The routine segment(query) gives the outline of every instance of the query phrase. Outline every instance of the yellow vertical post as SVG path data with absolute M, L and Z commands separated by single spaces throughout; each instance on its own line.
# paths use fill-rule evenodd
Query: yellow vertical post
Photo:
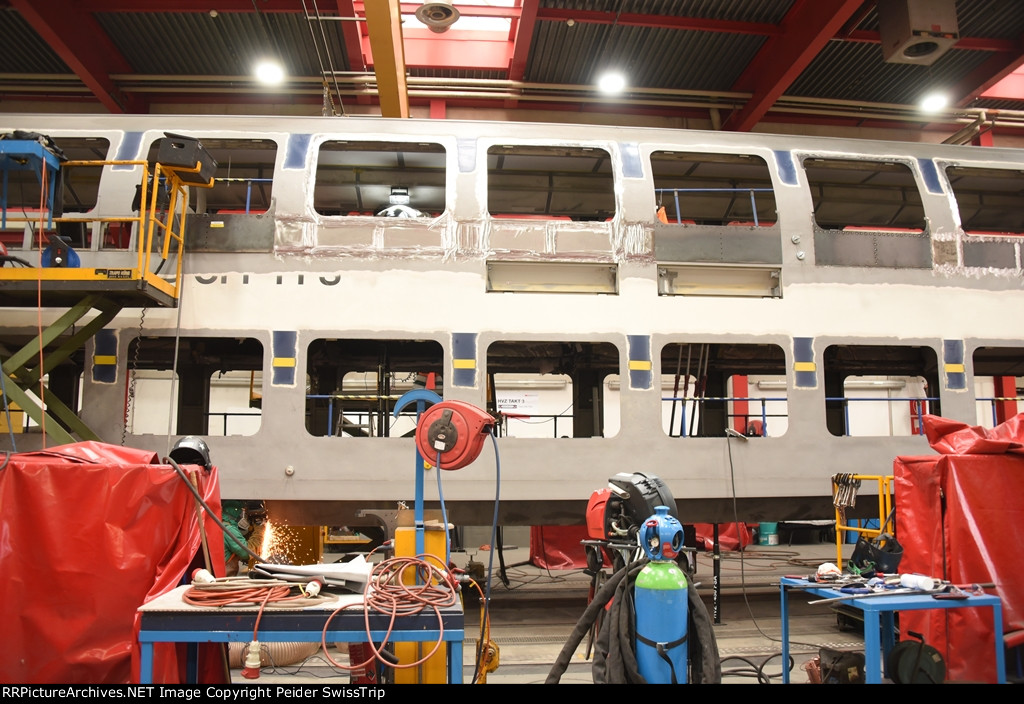
M 416 668 L 396 668 L 394 674 L 395 684 L 447 684 L 447 644 L 442 644 L 435 654 Z M 419 556 L 434 566 L 447 568 L 446 561 L 448 534 L 440 512 L 425 512 L 425 527 L 424 534 L 425 556 Z M 398 526 L 395 532 L 395 557 L 416 557 L 416 529 L 413 525 L 413 512 L 409 510 L 401 510 L 398 517 Z M 433 648 L 433 643 L 395 643 L 395 654 L 400 663 L 410 663 L 418 661 Z M 412 584 L 416 576 L 409 573 L 402 576 L 405 583 Z

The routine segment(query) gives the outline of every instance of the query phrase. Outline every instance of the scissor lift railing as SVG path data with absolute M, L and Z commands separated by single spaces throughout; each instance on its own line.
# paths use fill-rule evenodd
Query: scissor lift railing
M 201 164 L 192 169 L 155 164 L 151 169 L 147 161 L 106 160 L 102 161 L 65 161 L 59 165 L 62 169 L 80 167 L 140 167 L 139 212 L 133 216 L 91 218 L 94 223 L 129 223 L 137 231 L 137 259 L 134 268 L 88 267 L 0 267 L 0 306 L 66 308 L 64 312 L 18 351 L 3 350 L 2 372 L 16 383 L 6 385 L 6 395 L 59 443 L 68 443 L 79 439 L 100 439 L 57 396 L 40 387 L 40 379 L 80 348 L 125 307 L 176 306 L 180 293 L 184 237 L 188 204 L 187 185 L 205 188 L 213 187 L 213 178 L 207 183 L 183 182 L 181 175 L 199 173 Z M 40 201 L 46 205 L 39 211 L 40 234 L 54 222 L 82 222 L 82 218 L 52 217 L 54 192 L 47 187 L 51 159 L 44 159 L 40 181 L 43 191 Z M 161 265 L 153 266 L 154 253 L 164 262 L 174 256 L 174 270 L 163 275 Z M 164 208 L 157 185 L 166 184 L 167 204 Z M 20 220 L 7 217 L 6 201 L 2 203 L 4 222 Z M 95 311 L 91 320 L 82 320 Z
M 832 494 L 835 507 L 835 528 L 837 555 L 836 565 L 842 569 L 844 563 L 842 551 L 845 542 L 846 534 L 851 532 L 863 537 L 876 538 L 886 532 L 891 533 L 891 528 L 887 531 L 887 520 L 892 512 L 894 503 L 893 492 L 894 475 L 875 475 L 841 474 L 832 476 Z M 863 482 L 877 482 L 877 496 L 879 521 L 878 528 L 871 528 L 847 525 L 844 507 L 837 505 L 837 497 L 846 482 L 857 485 L 853 489 L 858 491 Z

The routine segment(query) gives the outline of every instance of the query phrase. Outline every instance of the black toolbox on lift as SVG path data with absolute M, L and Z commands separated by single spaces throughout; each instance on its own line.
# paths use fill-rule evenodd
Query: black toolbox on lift
M 202 185 L 208 185 L 217 168 L 217 162 L 206 150 L 198 139 L 169 133 L 165 133 L 166 136 L 159 141 L 157 162 L 175 170 L 182 182 L 189 184 Z M 199 171 L 195 173 L 183 172 L 176 169 L 195 169 L 199 163 Z

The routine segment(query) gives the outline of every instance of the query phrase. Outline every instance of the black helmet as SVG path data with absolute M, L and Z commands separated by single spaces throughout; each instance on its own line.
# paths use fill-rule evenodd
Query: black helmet
M 179 464 L 183 464 L 202 465 L 208 472 L 212 466 L 210 459 L 209 447 L 202 438 L 195 436 L 186 436 L 175 443 L 175 444 L 169 455 L 172 460 Z

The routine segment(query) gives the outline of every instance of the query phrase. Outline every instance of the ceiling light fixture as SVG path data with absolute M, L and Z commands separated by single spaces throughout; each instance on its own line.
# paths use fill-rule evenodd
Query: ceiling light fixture
M 259 82 L 265 85 L 280 85 L 284 80 L 285 74 L 283 68 L 277 61 L 266 60 L 258 63 L 255 68 L 254 72 L 256 77 Z
M 933 113 L 944 109 L 948 103 L 948 99 L 946 95 L 939 93 L 932 93 L 925 96 L 920 103 L 920 108 L 925 112 Z
M 598 88 L 603 94 L 614 95 L 623 92 L 627 84 L 625 77 L 620 72 L 612 71 L 599 76 L 597 84 Z
M 436 0 L 432 2 L 426 2 L 416 10 L 415 15 L 418 20 L 436 33 L 444 33 L 460 18 L 460 11 L 453 6 L 450 0 Z

